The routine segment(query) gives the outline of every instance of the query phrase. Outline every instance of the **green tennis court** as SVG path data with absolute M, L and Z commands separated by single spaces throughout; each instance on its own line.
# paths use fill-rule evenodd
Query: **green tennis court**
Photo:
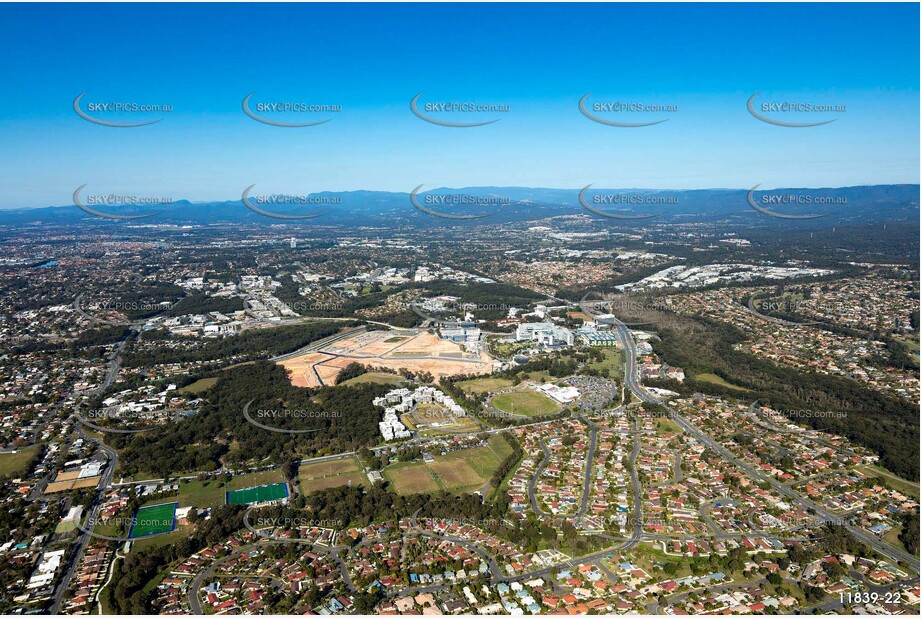
M 231 491 L 226 492 L 226 503 L 230 504 L 249 505 L 280 500 L 289 497 L 288 487 L 286 483 L 275 483 L 277 484 L 266 485 Z
M 138 509 L 129 534 L 129 538 L 139 538 L 173 531 L 175 528 L 175 513 L 178 506 L 178 502 L 164 504 L 145 507 Z

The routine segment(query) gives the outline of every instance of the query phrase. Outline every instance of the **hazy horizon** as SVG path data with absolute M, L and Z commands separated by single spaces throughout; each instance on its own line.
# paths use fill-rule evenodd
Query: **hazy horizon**
M 753 187 L 705 187 L 692 189 L 687 188 L 613 187 L 594 185 L 590 188 L 594 192 L 608 190 L 612 191 L 635 192 L 649 191 L 658 192 L 721 191 L 748 191 Z M 482 186 L 434 187 L 419 190 L 420 194 L 451 190 L 457 191 L 491 189 L 518 189 L 556 191 L 570 191 L 577 192 L 585 187 L 555 187 L 514 185 L 502 186 L 480 185 Z M 837 190 L 864 187 L 895 186 L 918 186 L 921 190 L 921 183 L 881 183 L 879 184 L 857 184 L 837 186 L 817 186 L 813 187 L 799 186 L 780 186 L 772 187 L 761 184 L 757 189 L 759 193 L 786 190 Z M 315 191 L 310 194 L 319 194 L 328 193 L 337 194 L 367 192 L 410 196 L 412 189 L 395 191 L 361 188 L 336 191 Z M 173 202 L 184 201 L 194 204 L 208 204 L 241 201 L 240 195 L 235 197 L 192 200 L 182 197 L 172 197 Z M 0 206 L 0 211 L 9 210 L 30 210 L 46 208 L 73 207 L 73 201 L 69 203 L 63 203 L 34 206 Z
M 432 186 L 629 187 L 703 189 L 713 187 L 816 187 L 919 183 L 918 5 L 793 5 L 629 5 L 369 5 L 356 12 L 349 5 L 231 5 L 215 13 L 204 5 L 58 5 L 52 13 L 41 6 L 6 4 L 0 10 L 9 31 L 0 46 L 18 67 L 4 80 L 9 103 L 1 121 L 6 147 L 0 155 L 0 209 L 66 204 L 75 188 L 86 183 L 106 191 L 183 195 L 194 201 L 209 201 L 253 183 L 288 193 L 355 190 L 407 191 L 421 183 Z M 170 107 L 168 111 L 131 113 L 99 111 L 110 102 Z M 324 105 L 329 111 L 279 113 L 259 110 L 274 103 Z M 246 115 L 241 106 L 250 93 L 253 113 L 279 122 L 326 123 L 298 128 L 271 126 Z M 438 103 L 469 103 L 491 106 L 491 111 L 439 112 Z M 781 112 L 770 106 L 789 103 L 828 106 L 839 111 Z M 100 126 L 80 114 L 106 122 L 159 122 L 132 128 Z M 579 110 L 583 98 L 588 112 L 604 121 L 652 125 L 623 128 L 592 120 Z M 654 110 L 611 111 L 603 106 L 625 104 L 651 106 Z M 827 125 L 805 127 L 774 126 L 773 121 Z M 409 106 L 418 94 L 418 109 L 436 123 L 417 116 Z M 472 127 L 437 126 L 439 121 L 484 125 Z M 753 96 L 755 111 L 770 120 L 761 121 L 746 108 Z M 866 35 L 868 23 L 886 39 Z

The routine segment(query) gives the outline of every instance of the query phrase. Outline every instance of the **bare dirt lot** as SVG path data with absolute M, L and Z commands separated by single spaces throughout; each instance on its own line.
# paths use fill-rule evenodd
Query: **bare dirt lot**
M 371 367 L 383 367 L 395 370 L 405 369 L 414 373 L 428 372 L 436 378 L 464 374 L 483 374 L 492 372 L 492 358 L 483 351 L 478 356 L 467 352 L 459 345 L 442 339 L 435 334 L 425 331 L 373 331 L 358 333 L 354 336 L 336 341 L 316 352 L 312 352 L 286 360 L 281 363 L 290 373 L 292 382 L 295 386 L 315 387 L 334 384 L 337 374 L 351 362 L 358 362 Z
M 283 361 L 282 365 L 289 372 L 293 386 L 316 387 L 321 385 L 320 381 L 314 372 L 313 367 L 317 364 L 333 357 L 320 353 L 313 352 Z

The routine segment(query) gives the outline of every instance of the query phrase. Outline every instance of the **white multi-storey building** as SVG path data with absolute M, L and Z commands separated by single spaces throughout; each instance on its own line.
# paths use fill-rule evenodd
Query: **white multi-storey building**
M 379 424 L 379 428 L 385 441 L 410 437 L 410 433 L 399 419 L 399 415 L 410 411 L 417 405 L 421 403 L 436 403 L 442 406 L 456 416 L 461 417 L 466 415 L 466 411 L 449 396 L 437 388 L 426 386 L 421 386 L 413 391 L 405 388 L 396 389 L 383 396 L 374 399 L 372 404 L 385 408 L 384 418 Z
M 516 333 L 516 340 L 521 341 L 534 341 L 542 345 L 572 345 L 574 342 L 574 335 L 572 331 L 566 328 L 547 322 L 537 322 L 533 323 L 523 323 L 518 325 Z

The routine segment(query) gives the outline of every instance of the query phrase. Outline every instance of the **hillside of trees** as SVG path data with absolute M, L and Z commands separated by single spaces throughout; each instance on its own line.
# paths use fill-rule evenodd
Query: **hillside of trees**
M 128 367 L 142 367 L 163 363 L 181 363 L 216 360 L 242 356 L 257 359 L 293 352 L 312 342 L 337 333 L 341 328 L 359 326 L 359 322 L 320 321 L 296 325 L 250 330 L 235 336 L 197 341 L 195 346 L 171 345 L 166 344 L 158 346 L 155 351 L 142 349 L 133 345 L 127 352 L 124 365 Z
M 363 384 L 346 387 L 326 387 L 311 389 L 292 386 L 283 367 L 265 361 L 231 368 L 221 372 L 219 382 L 205 394 L 206 401 L 197 413 L 177 423 L 156 431 L 112 435 L 107 442 L 119 451 L 120 474 L 144 472 L 162 476 L 180 471 L 208 471 L 247 461 L 284 461 L 308 456 L 353 450 L 377 442 L 381 410 L 372 405 L 372 400 L 392 388 L 382 384 Z M 305 433 L 287 433 L 270 431 L 247 422 L 242 411 L 250 400 L 249 416 L 264 425 L 287 430 L 313 430 Z
M 206 314 L 212 312 L 218 312 L 227 314 L 244 309 L 244 303 L 242 298 L 236 297 L 215 297 L 200 293 L 196 293 L 185 297 L 162 314 L 168 317 L 195 314 Z
M 685 385 L 683 391 L 694 390 L 723 396 L 751 398 L 777 409 L 826 411 L 844 414 L 815 414 L 796 420 L 819 430 L 839 434 L 878 453 L 884 466 L 908 480 L 918 480 L 919 456 L 917 449 L 906 449 L 905 444 L 917 444 L 919 440 L 919 420 L 916 407 L 906 400 L 875 391 L 853 380 L 814 372 L 807 372 L 788 367 L 733 349 L 733 345 L 744 340 L 743 333 L 730 325 L 704 318 L 688 318 L 676 317 L 657 330 L 660 340 L 653 340 L 653 348 L 667 364 L 685 368 L 692 377 Z M 748 393 L 693 379 L 693 374 L 714 373 L 733 384 L 749 389 Z
M 231 534 L 243 528 L 243 516 L 245 508 L 238 505 L 229 505 L 214 509 L 209 519 L 198 522 L 193 533 L 182 537 L 169 544 L 157 547 L 141 552 L 133 551 L 120 560 L 114 561 L 114 571 L 112 580 L 102 593 L 106 605 L 113 614 L 130 615 L 149 615 L 157 613 L 151 603 L 155 590 L 144 591 L 145 586 L 169 564 L 226 539 Z

